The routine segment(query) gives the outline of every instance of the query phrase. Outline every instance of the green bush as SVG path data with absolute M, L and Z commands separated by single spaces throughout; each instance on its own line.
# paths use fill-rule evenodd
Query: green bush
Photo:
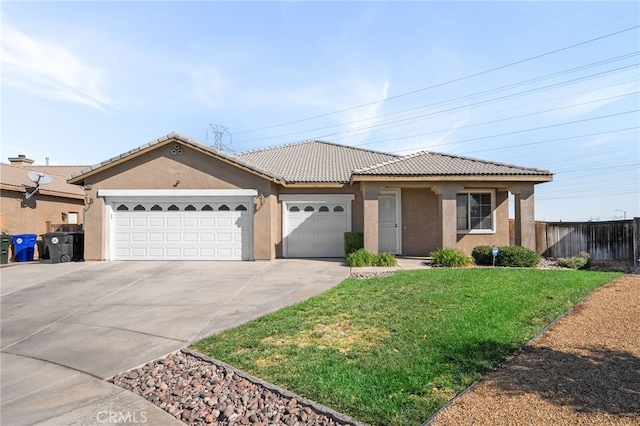
M 492 248 L 491 246 L 484 245 L 482 246 L 476 246 L 472 251 L 471 255 L 477 265 L 488 266 L 493 265 L 493 261 Z
M 578 270 L 581 269 L 590 269 L 591 265 L 591 260 L 589 254 L 585 252 L 581 252 L 578 256 L 574 256 L 569 258 L 558 258 L 557 261 L 558 265 L 562 267 L 574 269 Z
M 364 248 L 364 244 L 363 233 L 351 232 L 344 232 L 344 243 L 345 255 L 348 255 L 359 250 Z
M 346 256 L 345 261 L 346 265 L 352 267 L 359 267 L 372 266 L 374 263 L 375 255 L 363 249 L 356 250 L 358 251 L 350 253 Z
M 374 254 L 362 249 L 348 254 L 345 258 L 345 265 L 352 267 L 363 267 L 370 266 L 389 267 L 397 265 L 397 259 L 393 255 L 389 253 Z
M 389 253 L 381 253 L 375 256 L 375 266 L 384 267 L 390 267 L 397 266 L 398 262 L 394 255 L 393 255 Z
M 463 267 L 468 266 L 472 264 L 472 259 L 459 250 L 451 248 L 442 248 L 430 254 L 432 261 L 434 265 L 449 267 Z
M 496 259 L 496 266 L 509 267 L 533 267 L 537 266 L 539 259 L 538 255 L 532 250 L 523 247 L 515 246 L 505 246 L 499 248 L 499 253 Z

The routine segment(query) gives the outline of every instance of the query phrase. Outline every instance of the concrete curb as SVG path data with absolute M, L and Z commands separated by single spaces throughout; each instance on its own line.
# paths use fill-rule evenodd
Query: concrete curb
M 225 363 L 206 356 L 197 352 L 195 352 L 185 348 L 181 350 L 184 353 L 195 357 L 202 360 L 231 371 L 239 376 L 263 387 L 285 398 L 295 398 L 299 403 L 310 407 L 317 412 L 330 418 L 338 422 L 352 426 L 366 426 L 365 424 L 338 412 L 330 408 L 295 394 L 287 390 L 265 381 L 249 374 Z

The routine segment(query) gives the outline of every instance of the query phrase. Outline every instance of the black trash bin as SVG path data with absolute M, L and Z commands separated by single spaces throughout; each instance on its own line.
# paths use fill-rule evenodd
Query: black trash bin
M 9 249 L 11 245 L 12 241 L 12 239 L 11 235 L 0 234 L 1 241 L 0 264 L 7 264 L 9 259 Z
M 43 238 L 48 250 L 51 263 L 62 263 L 71 261 L 73 257 L 74 241 L 73 233 L 61 232 L 52 232 L 44 234 Z
M 76 262 L 84 262 L 84 232 L 74 232 L 70 234 L 72 234 L 73 238 L 73 251 L 72 260 Z

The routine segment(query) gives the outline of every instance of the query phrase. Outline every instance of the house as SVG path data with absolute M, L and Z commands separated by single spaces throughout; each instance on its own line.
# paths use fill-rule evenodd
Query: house
M 515 194 L 516 244 L 535 249 L 534 202 L 534 185 L 552 180 L 552 172 L 432 152 L 402 156 L 315 140 L 231 155 L 174 132 L 72 175 L 67 182 L 85 187 L 87 204 L 85 211 L 85 258 L 98 260 L 169 259 L 269 260 L 278 257 L 340 257 L 344 255 L 343 236 L 344 231 L 364 232 L 364 248 L 372 252 L 387 252 L 404 255 L 425 256 L 440 247 L 456 247 L 468 253 L 477 245 L 509 245 L 509 193 Z
M 49 232 L 57 226 L 66 225 L 80 225 L 83 219 L 84 199 L 85 194 L 82 187 L 67 183 L 66 177 L 88 166 L 47 166 L 33 165 L 34 161 L 22 155 L 9 159 L 9 163 L 0 163 L 0 229 L 12 235 L 26 233 L 39 235 Z M 28 176 L 29 171 L 45 174 L 52 178 L 51 182 L 40 186 L 37 191 L 30 197 L 26 196 L 35 190 L 35 184 Z

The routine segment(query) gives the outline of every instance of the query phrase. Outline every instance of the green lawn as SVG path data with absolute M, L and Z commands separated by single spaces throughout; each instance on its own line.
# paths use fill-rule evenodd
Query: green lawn
M 520 269 L 469 268 L 401 271 L 390 277 L 366 280 L 349 279 L 324 294 L 258 319 L 245 325 L 196 343 L 192 349 L 223 361 L 280 386 L 372 425 L 417 425 L 424 421 L 449 400 L 521 347 L 538 332 L 596 288 L 616 278 L 621 274 L 580 271 L 551 271 Z

